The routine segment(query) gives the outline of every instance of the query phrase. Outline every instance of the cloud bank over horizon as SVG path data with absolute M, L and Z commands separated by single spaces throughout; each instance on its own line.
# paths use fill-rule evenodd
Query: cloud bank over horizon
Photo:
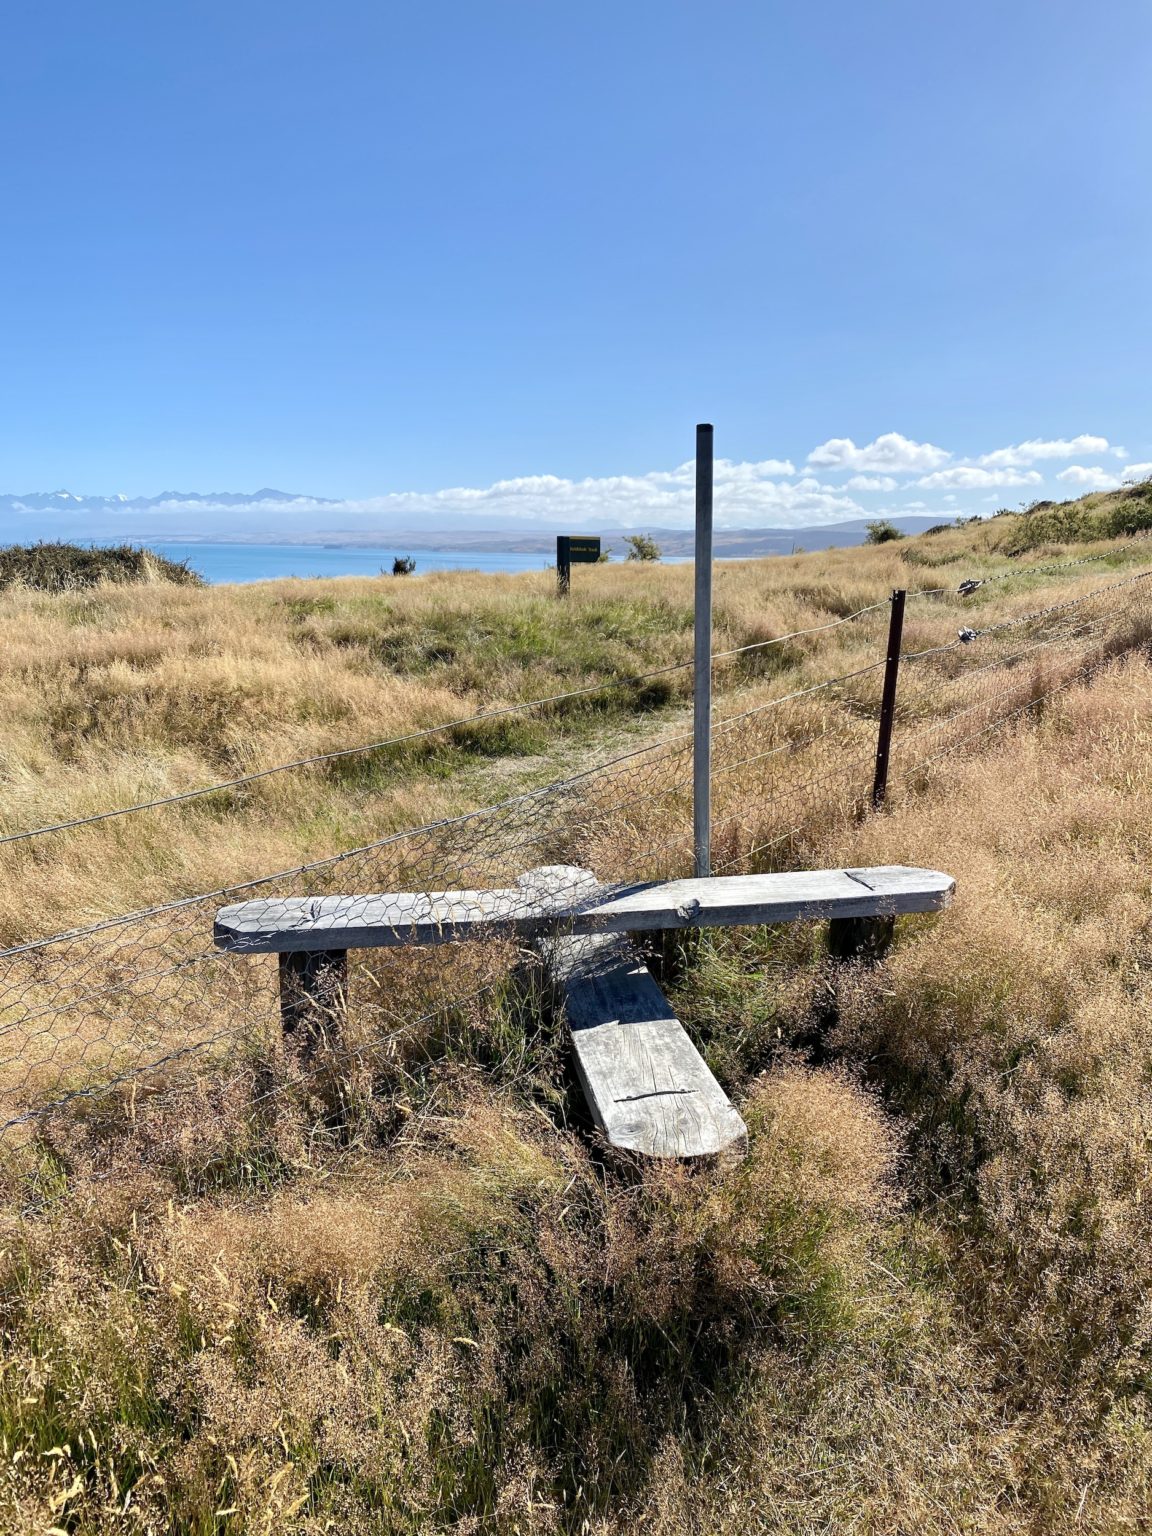
M 1047 495 L 1062 498 L 1110 488 L 1152 472 L 1152 463 L 1134 462 L 1115 468 L 1129 453 L 1103 436 L 1084 433 L 1071 438 L 1031 439 L 967 456 L 890 431 L 860 445 L 848 437 L 830 438 L 809 451 L 801 468 L 789 457 L 750 461 L 716 460 L 714 472 L 716 524 L 725 528 L 785 528 L 831 524 L 866 517 L 925 514 L 944 518 Z M 599 529 L 692 526 L 694 505 L 694 464 L 690 460 L 670 470 L 573 479 L 547 474 L 505 478 L 485 487 L 458 487 L 335 500 L 265 491 L 249 497 L 169 493 L 146 499 L 105 498 L 104 507 L 153 513 L 174 520 L 184 514 L 226 511 L 241 499 L 251 517 L 290 513 L 295 521 L 312 512 L 327 529 L 368 530 L 380 522 L 393 527 L 536 526 Z M 58 492 L 27 499 L 4 498 L 0 509 L 32 518 L 49 502 L 57 509 L 101 500 Z

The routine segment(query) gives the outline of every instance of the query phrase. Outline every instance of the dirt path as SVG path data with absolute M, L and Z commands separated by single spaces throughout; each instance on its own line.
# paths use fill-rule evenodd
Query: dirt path
M 475 796 L 477 804 L 496 803 L 516 794 L 530 791 L 594 768 L 639 748 L 658 745 L 690 733 L 692 726 L 692 706 L 684 704 L 629 722 L 615 721 L 592 739 L 577 743 L 561 737 L 549 751 L 524 757 L 505 757 L 467 768 L 457 775 L 457 782 L 471 800 Z

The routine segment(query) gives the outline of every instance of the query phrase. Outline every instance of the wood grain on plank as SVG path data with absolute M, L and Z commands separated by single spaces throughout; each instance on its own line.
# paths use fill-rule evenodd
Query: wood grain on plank
M 746 1127 L 629 941 L 618 934 L 546 940 L 544 947 L 563 997 L 577 1071 L 592 1115 L 612 1147 L 658 1158 L 692 1158 L 721 1154 L 742 1154 L 748 1144 Z

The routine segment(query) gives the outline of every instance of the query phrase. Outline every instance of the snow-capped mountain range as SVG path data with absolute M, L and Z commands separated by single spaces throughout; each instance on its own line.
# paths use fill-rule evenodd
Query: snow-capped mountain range
M 154 496 L 100 495 L 82 494 L 66 489 L 20 493 L 0 493 L 0 542 L 28 542 L 42 539 L 133 540 L 239 540 L 289 541 L 315 534 L 326 537 L 335 532 L 357 534 L 374 525 L 384 532 L 395 519 L 357 516 L 345 502 L 266 487 L 253 492 L 168 490 Z
M 33 492 L 22 494 L 0 493 L 0 514 L 55 511 L 116 512 L 154 508 L 207 507 L 215 509 L 252 506 L 256 504 L 273 505 L 296 504 L 310 507 L 336 504 L 327 498 L 287 493 L 271 488 L 263 488 L 252 493 L 164 491 L 154 497 L 129 497 L 123 494 L 105 496 L 83 495 L 63 489 L 47 492 Z

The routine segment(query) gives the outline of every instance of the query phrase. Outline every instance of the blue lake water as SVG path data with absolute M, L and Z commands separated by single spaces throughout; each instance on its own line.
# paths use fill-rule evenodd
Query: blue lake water
M 391 573 L 394 557 L 410 554 L 416 561 L 416 574 L 435 570 L 467 569 L 491 572 L 517 572 L 544 569 L 553 559 L 542 552 L 528 554 L 487 551 L 411 550 L 398 545 L 367 548 L 306 544 L 280 544 L 200 543 L 146 540 L 147 547 L 168 558 L 186 562 L 211 584 L 252 582 L 289 577 L 332 577 Z

